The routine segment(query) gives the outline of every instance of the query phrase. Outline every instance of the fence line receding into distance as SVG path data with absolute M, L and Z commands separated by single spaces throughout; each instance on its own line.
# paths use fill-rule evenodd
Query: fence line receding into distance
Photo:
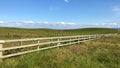
M 73 44 L 87 41 L 101 38 L 102 37 L 107 37 L 112 35 L 114 34 L 98 34 L 94 35 L 88 35 L 72 36 L 67 36 L 57 37 L 53 37 L 37 38 L 23 39 L 7 40 L 0 40 L 0 59 L 2 59 L 15 56 L 24 54 L 37 51 L 49 49 L 63 46 Z

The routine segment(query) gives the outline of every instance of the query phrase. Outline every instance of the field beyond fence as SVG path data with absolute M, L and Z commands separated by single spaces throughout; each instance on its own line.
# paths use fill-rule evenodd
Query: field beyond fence
M 37 51 L 49 49 L 63 46 L 73 44 L 79 43 L 91 40 L 98 39 L 103 37 L 107 37 L 112 35 L 114 34 L 97 34 L 95 35 L 89 35 L 73 36 L 68 36 L 54 37 L 38 38 L 24 39 L 8 40 L 1 40 L 0 43 L 0 59 L 2 59 L 10 57 L 24 54 Z

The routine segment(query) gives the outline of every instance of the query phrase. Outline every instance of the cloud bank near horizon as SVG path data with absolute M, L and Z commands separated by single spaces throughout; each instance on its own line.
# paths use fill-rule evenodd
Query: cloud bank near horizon
M 30 21 L 26 21 L 14 22 L 10 22 L 0 21 L 0 27 L 11 27 L 26 28 L 48 28 L 63 29 L 71 29 L 82 28 L 86 28 L 91 27 L 91 28 L 96 27 L 100 28 L 98 27 L 105 28 L 118 28 L 119 27 L 120 29 L 120 23 L 115 22 L 103 23 L 97 23 L 83 24 L 79 24 L 72 22 L 63 22 L 51 23 L 46 21 L 44 22 L 40 22 Z
M 0 21 L 0 27 L 14 27 L 27 28 L 56 28 L 61 29 L 70 28 L 74 28 L 78 25 L 76 23 L 70 22 L 63 22 L 51 23 L 46 21 L 44 22 L 40 22 L 30 21 L 26 21 L 14 22 L 10 22 Z

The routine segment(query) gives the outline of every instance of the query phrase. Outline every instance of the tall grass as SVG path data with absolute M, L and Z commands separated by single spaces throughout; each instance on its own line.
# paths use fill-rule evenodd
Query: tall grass
M 57 48 L 48 50 L 42 51 L 31 53 L 24 55 L 19 56 L 6 59 L 1 63 L 0 64 L 0 68 L 120 68 L 120 40 L 120 35 L 115 35 L 117 36 L 106 37 L 108 38 L 103 38 L 96 40 L 86 42 L 78 44 L 76 44 L 69 46 Z
M 77 35 L 90 34 L 100 34 L 111 33 L 115 33 L 118 31 L 114 29 L 104 28 L 88 28 L 80 29 L 66 30 L 62 30 L 48 29 L 26 29 L 20 28 L 22 29 L 18 28 L 0 28 L 0 39 L 13 39 L 28 38 L 42 37 L 46 37 L 59 36 L 68 36 L 69 34 L 69 36 L 73 35 Z

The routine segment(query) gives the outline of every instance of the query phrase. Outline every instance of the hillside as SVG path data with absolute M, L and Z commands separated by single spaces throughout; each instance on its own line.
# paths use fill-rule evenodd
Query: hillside
M 115 33 L 118 31 L 114 29 L 104 28 L 86 28 L 78 29 L 64 30 L 49 29 L 31 29 L 17 28 L 2 28 L 1 26 L 0 31 L 0 39 L 12 39 L 27 38 L 41 37 L 45 37 L 60 36 L 68 36 L 69 34 L 69 36 L 73 35 L 77 35 L 90 34 L 98 34 L 111 33 Z

